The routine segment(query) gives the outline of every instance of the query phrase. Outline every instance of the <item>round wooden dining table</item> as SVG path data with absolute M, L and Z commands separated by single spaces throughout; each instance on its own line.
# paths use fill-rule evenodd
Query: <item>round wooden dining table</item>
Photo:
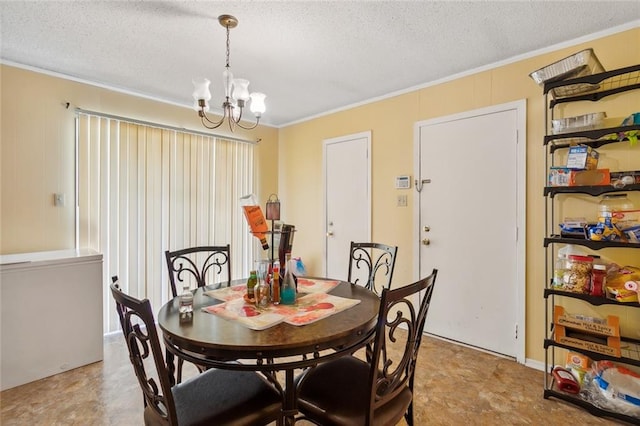
M 310 324 L 300 326 L 292 325 L 283 322 L 263 330 L 252 330 L 237 322 L 206 312 L 202 308 L 224 302 L 204 294 L 209 287 L 198 288 L 194 293 L 193 314 L 188 316 L 179 313 L 179 297 L 172 299 L 161 308 L 157 317 L 167 351 L 167 365 L 172 377 L 175 371 L 174 356 L 205 367 L 256 371 L 265 375 L 283 394 L 282 424 L 294 424 L 297 413 L 294 384 L 294 370 L 310 367 L 322 362 L 352 353 L 366 345 L 374 335 L 379 307 L 379 297 L 369 289 L 346 282 L 340 283 L 327 294 L 361 301 L 356 305 Z M 278 371 L 285 372 L 285 385 L 281 386 L 276 377 Z

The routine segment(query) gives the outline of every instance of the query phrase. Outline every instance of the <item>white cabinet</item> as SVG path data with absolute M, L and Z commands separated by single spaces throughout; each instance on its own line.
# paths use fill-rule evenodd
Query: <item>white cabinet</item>
M 4 390 L 62 372 L 103 359 L 103 324 L 102 255 L 90 250 L 64 250 L 58 251 L 18 254 L 0 256 L 0 299 L 1 307 L 0 388 Z

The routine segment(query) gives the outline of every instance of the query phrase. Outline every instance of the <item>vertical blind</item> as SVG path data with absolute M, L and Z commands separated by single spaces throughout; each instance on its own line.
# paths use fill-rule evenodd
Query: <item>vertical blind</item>
M 231 245 L 232 278 L 245 277 L 253 258 L 252 242 L 239 206 L 238 198 L 254 191 L 254 146 L 250 144 L 109 117 L 78 112 L 77 117 L 77 246 L 95 249 L 103 254 L 104 319 L 104 333 L 117 330 L 119 325 L 109 288 L 112 276 L 117 275 L 123 291 L 137 298 L 149 298 L 155 314 L 171 296 L 164 251 L 203 245 Z

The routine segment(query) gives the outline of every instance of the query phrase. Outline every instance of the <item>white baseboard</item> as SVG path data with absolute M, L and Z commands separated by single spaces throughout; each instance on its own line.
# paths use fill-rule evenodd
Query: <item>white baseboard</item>
M 545 371 L 544 364 L 544 362 L 539 361 L 530 359 L 526 359 L 524 365 L 528 367 L 533 368 L 540 371 Z

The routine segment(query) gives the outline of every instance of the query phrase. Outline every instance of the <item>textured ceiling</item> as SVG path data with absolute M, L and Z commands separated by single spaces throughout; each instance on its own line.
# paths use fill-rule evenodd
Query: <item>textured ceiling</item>
M 221 104 L 221 73 L 224 67 L 225 31 L 217 22 L 217 15 L 232 14 L 238 18 L 239 26 L 231 31 L 231 66 L 235 76 L 250 79 L 250 90 L 267 93 L 267 111 L 264 116 L 264 123 L 278 126 L 446 77 L 622 25 L 638 26 L 640 11 L 639 1 L 309 1 L 13 1 L 0 3 L 1 19 L 1 58 L 4 63 L 24 65 L 183 105 L 192 105 L 192 77 L 207 77 L 212 81 L 213 105 Z

